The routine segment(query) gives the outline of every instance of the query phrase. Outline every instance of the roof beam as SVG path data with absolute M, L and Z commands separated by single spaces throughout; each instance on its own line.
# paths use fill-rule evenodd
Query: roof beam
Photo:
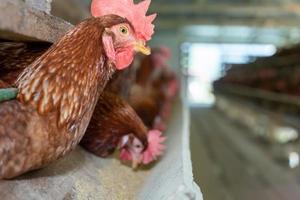
M 174 28 L 186 25 L 204 24 L 209 25 L 209 24 L 220 25 L 238 25 L 261 26 L 273 27 L 276 26 L 289 26 L 296 27 L 300 26 L 300 3 L 286 3 L 288 4 L 268 5 L 253 5 L 249 6 L 241 5 L 232 5 L 216 4 L 212 5 L 206 4 L 184 5 L 161 5 L 153 4 L 151 11 L 158 12 L 158 19 L 156 24 L 161 28 Z

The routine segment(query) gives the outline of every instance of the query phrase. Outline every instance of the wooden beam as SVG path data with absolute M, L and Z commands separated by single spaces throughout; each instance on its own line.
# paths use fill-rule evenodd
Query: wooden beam
M 19 40 L 38 41 L 54 42 L 55 41 L 73 27 L 72 25 L 56 17 L 49 15 L 44 12 L 35 9 L 27 5 L 23 1 L 17 0 L 1 0 L 0 5 L 0 38 L 5 39 Z

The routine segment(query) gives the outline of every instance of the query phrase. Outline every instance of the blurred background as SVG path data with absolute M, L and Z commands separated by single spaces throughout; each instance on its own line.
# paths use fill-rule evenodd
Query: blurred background
M 158 12 L 158 17 L 155 22 L 155 34 L 150 44 L 153 48 L 163 46 L 168 48 L 172 55 L 167 64 L 180 75 L 182 87 L 181 95 L 190 109 L 190 122 L 191 144 L 194 178 L 201 188 L 205 200 L 244 200 L 248 199 L 267 200 L 292 200 L 300 199 L 300 175 L 299 159 L 300 146 L 299 141 L 300 117 L 300 0 L 153 0 L 149 13 Z M 74 24 L 89 16 L 89 8 L 90 0 L 53 0 L 51 14 L 59 17 Z
M 184 86 L 182 92 L 190 107 L 191 115 L 191 145 L 194 176 L 204 195 L 204 199 L 211 200 L 225 199 L 232 200 L 261 199 L 259 200 L 300 199 L 299 187 L 300 183 L 299 152 L 300 151 L 299 136 L 300 115 L 299 111 L 300 79 L 300 1 L 294 0 L 173 0 L 160 1 L 153 1 L 152 10 L 160 14 L 156 22 L 156 34 L 153 40 L 153 44 L 166 44 L 172 51 L 172 57 L 170 65 L 178 69 L 183 78 L 182 82 Z

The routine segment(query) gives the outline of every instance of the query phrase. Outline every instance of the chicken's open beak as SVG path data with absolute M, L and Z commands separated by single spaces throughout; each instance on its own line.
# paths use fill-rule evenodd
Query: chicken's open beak
M 137 53 L 138 52 L 142 53 L 146 55 L 150 55 L 151 54 L 151 50 L 150 48 L 145 46 L 143 42 L 135 42 L 134 45 L 134 49 Z

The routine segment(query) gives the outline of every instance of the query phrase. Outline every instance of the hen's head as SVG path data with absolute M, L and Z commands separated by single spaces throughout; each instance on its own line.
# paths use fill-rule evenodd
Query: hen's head
M 120 155 L 120 159 L 124 161 L 132 161 L 132 167 L 135 168 L 140 164 L 148 164 L 153 161 L 157 159 L 162 153 L 165 147 L 162 143 L 164 142 L 166 138 L 162 136 L 160 131 L 154 130 L 152 130 L 148 132 L 147 137 L 147 146 L 146 146 L 136 137 L 132 135 L 126 135 L 122 137 L 120 144 L 121 151 Z
M 154 14 L 146 17 L 146 13 L 150 4 L 151 0 L 147 0 L 143 1 L 138 4 L 134 4 L 133 0 L 93 0 L 91 6 L 91 12 L 94 17 L 100 17 L 106 15 L 117 15 L 126 19 L 129 23 L 118 24 L 111 27 L 105 29 L 103 40 L 104 48 L 106 52 L 107 57 L 115 63 L 117 69 L 123 69 L 129 66 L 133 60 L 135 52 L 140 52 L 146 55 L 150 55 L 150 48 L 146 47 L 146 42 L 151 39 L 151 37 L 154 31 L 154 26 L 152 23 L 156 16 L 156 14 Z

